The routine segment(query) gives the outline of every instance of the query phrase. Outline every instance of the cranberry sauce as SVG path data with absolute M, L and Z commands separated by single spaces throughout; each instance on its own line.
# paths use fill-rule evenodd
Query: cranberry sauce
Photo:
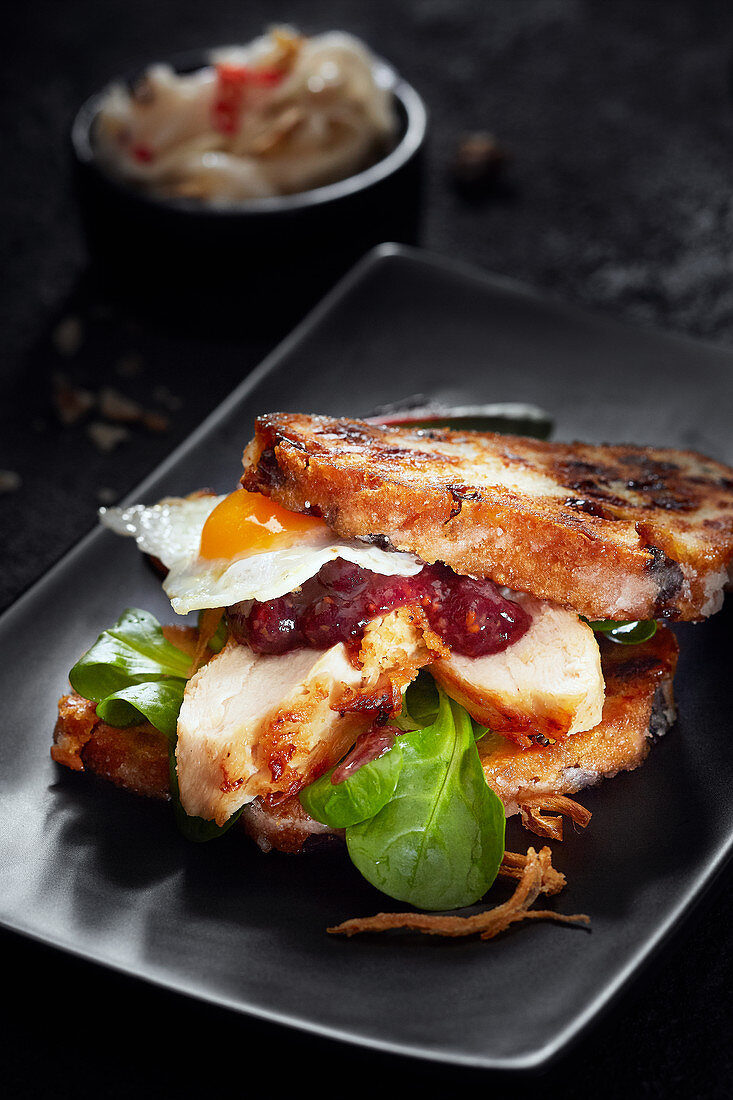
M 265 603 L 247 602 L 227 608 L 230 631 L 236 639 L 249 645 L 255 652 L 277 654 L 301 647 L 325 649 L 339 642 L 354 642 L 360 638 L 367 624 L 380 614 L 409 605 L 420 605 L 424 610 L 431 627 L 455 653 L 476 657 L 500 652 L 518 640 L 529 628 L 530 618 L 523 608 L 504 597 L 493 582 L 459 575 L 443 564 L 427 565 L 414 577 L 386 576 L 369 571 L 339 558 L 326 564 L 297 591 Z

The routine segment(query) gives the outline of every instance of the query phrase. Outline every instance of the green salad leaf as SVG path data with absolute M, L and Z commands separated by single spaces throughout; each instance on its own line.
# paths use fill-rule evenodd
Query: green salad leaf
M 438 688 L 438 714 L 431 724 L 404 734 L 400 739 L 404 762 L 393 797 L 375 816 L 346 828 L 347 847 L 352 861 L 369 882 L 386 894 L 424 909 L 441 910 L 469 905 L 481 898 L 495 879 L 504 851 L 505 819 L 502 802 L 486 783 L 476 745 L 472 721 L 465 710 Z
M 183 698 L 186 681 L 179 679 L 171 679 L 166 681 L 162 681 L 134 684 L 112 693 L 99 702 L 96 709 L 99 717 L 111 726 L 122 727 L 133 725 L 144 719 L 175 743 L 177 720 Z
M 636 621 L 626 621 L 602 620 L 594 621 L 586 619 L 587 624 L 596 632 L 604 634 L 610 640 L 622 644 L 637 644 L 647 641 L 653 637 L 657 629 L 657 624 L 655 620 Z
M 380 811 L 394 795 L 403 765 L 403 756 L 399 739 L 391 749 L 379 757 L 364 764 L 341 782 L 335 785 L 331 781 L 335 767 L 300 792 L 300 801 L 307 813 L 316 820 L 332 828 L 345 828 L 372 817 Z
M 422 407 L 406 404 L 401 409 L 397 406 L 387 407 L 382 413 L 384 423 L 428 428 L 435 427 L 444 427 L 460 431 L 494 432 L 548 439 L 554 427 L 554 421 L 550 414 L 536 406 L 517 402 L 505 402 L 484 405 L 443 407 L 439 404 L 431 404 Z
M 90 649 L 72 668 L 69 677 L 72 687 L 81 695 L 97 703 L 97 715 L 112 726 L 125 727 L 146 720 L 167 737 L 175 741 L 177 720 L 191 663 L 191 657 L 166 640 L 160 625 L 153 615 L 143 610 L 128 607 L 111 628 L 103 632 Z
M 132 608 L 126 610 L 109 630 L 103 632 L 91 648 L 72 668 L 69 677 L 73 690 L 97 703 L 97 715 L 111 726 L 124 727 L 146 720 L 168 739 L 170 791 L 178 826 L 187 838 L 199 842 L 222 836 L 238 817 L 238 812 L 221 828 L 211 821 L 187 815 L 181 804 L 176 767 L 177 722 L 192 659 L 165 639 L 162 629 L 155 617 L 143 610 Z
M 111 628 L 103 632 L 91 648 L 74 666 L 69 675 L 72 686 L 79 694 L 98 703 L 115 693 L 136 684 L 164 681 L 173 678 L 185 681 L 189 673 L 192 658 L 165 639 L 160 624 L 149 612 L 129 607 Z
M 401 713 L 390 720 L 392 724 L 404 731 L 412 731 L 420 729 L 434 722 L 438 715 L 439 705 L 438 689 L 434 679 L 427 671 L 421 670 L 416 679 L 409 684 L 403 694 L 402 709 Z
M 220 652 L 226 642 L 228 634 L 226 621 L 224 615 L 222 614 L 214 634 L 210 637 L 207 644 L 209 649 L 216 654 Z M 202 629 L 203 618 L 207 611 L 203 610 L 198 612 L 197 621 L 198 630 Z
M 401 713 L 389 721 L 404 731 L 411 731 L 419 729 L 434 722 L 437 717 L 439 706 L 438 688 L 434 679 L 427 670 L 421 670 L 417 678 L 408 685 L 403 695 L 403 705 Z M 489 732 L 488 727 L 481 725 L 471 717 L 474 737 L 477 742 Z

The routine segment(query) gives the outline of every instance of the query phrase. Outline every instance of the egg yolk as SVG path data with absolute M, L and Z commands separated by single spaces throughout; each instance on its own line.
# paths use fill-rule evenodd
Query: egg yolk
M 269 552 L 290 546 L 304 536 L 318 529 L 326 530 L 325 522 L 317 518 L 288 511 L 263 495 L 238 488 L 219 503 L 209 515 L 203 527 L 200 546 L 200 557 L 208 559 L 231 559 L 244 555 Z

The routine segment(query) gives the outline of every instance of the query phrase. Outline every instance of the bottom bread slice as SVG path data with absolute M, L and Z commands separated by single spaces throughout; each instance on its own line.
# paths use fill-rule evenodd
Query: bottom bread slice
M 487 781 L 504 802 L 507 816 L 517 811 L 521 805 L 550 794 L 572 794 L 626 770 L 633 770 L 643 762 L 653 741 L 665 733 L 675 718 L 673 680 L 678 654 L 677 640 L 671 630 L 660 626 L 653 638 L 639 645 L 627 646 L 601 638 L 599 643 L 606 690 L 601 722 L 594 728 L 548 745 L 523 750 L 498 734 L 490 733 L 477 743 Z
M 528 802 L 539 803 L 544 795 L 575 793 L 626 770 L 632 770 L 642 764 L 654 739 L 664 734 L 674 720 L 673 680 L 678 654 L 677 642 L 670 629 L 661 626 L 650 641 L 629 647 L 601 639 L 600 645 L 606 692 L 601 722 L 594 728 L 553 744 L 524 749 L 497 734 L 489 733 L 477 744 L 487 781 L 502 800 L 508 817 Z M 91 772 L 135 794 L 164 799 L 169 797 L 168 751 L 166 738 L 147 723 L 125 728 L 112 727 L 97 717 L 95 703 L 73 694 L 61 697 L 52 750 L 53 760 L 74 770 Z M 272 806 L 258 799 L 246 807 L 239 821 L 263 850 L 300 851 L 315 838 L 328 836 L 331 831 L 305 814 L 296 795 Z

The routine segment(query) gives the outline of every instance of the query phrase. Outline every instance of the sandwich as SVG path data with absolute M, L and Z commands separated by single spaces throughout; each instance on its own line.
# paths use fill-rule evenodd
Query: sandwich
M 673 682 L 678 648 L 670 623 L 703 620 L 720 608 L 733 561 L 733 470 L 704 456 L 679 450 L 550 442 L 505 434 L 396 426 L 343 418 L 281 413 L 258 417 L 238 487 L 223 497 L 208 492 L 102 512 L 103 525 L 133 539 L 163 576 L 163 588 L 178 616 L 198 612 L 197 625 L 160 625 L 148 612 L 129 608 L 70 670 L 72 692 L 61 697 L 52 753 L 58 764 L 97 774 L 132 792 L 172 800 L 180 825 L 193 839 L 211 839 L 238 822 L 264 850 L 301 851 L 335 837 L 344 840 L 355 867 L 383 893 L 430 913 L 342 927 L 345 932 L 404 925 L 459 935 L 457 918 L 433 915 L 478 902 L 499 873 L 523 878 L 522 898 L 556 892 L 563 883 L 549 862 L 549 849 L 518 858 L 504 852 L 504 819 L 516 813 L 534 834 L 561 839 L 563 814 L 584 826 L 590 816 L 571 795 L 638 765 L 674 720 Z M 517 917 L 513 909 L 484 925 L 487 937 Z

